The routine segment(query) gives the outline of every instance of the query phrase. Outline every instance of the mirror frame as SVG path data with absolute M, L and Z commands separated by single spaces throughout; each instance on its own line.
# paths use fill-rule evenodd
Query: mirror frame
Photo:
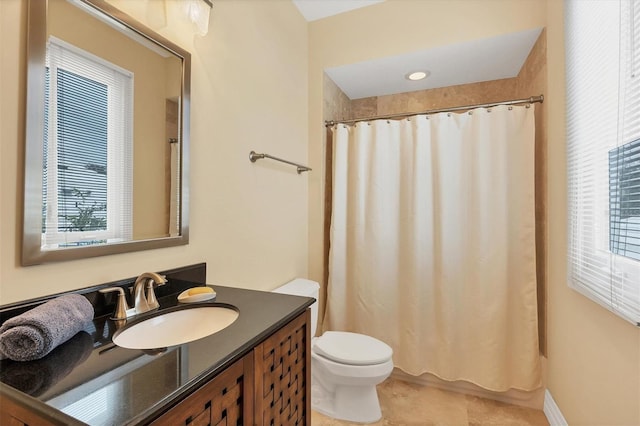
M 191 54 L 135 20 L 121 11 L 102 0 L 79 0 L 83 5 L 109 17 L 150 41 L 165 48 L 182 60 L 181 120 L 179 130 L 181 146 L 181 158 L 180 223 L 180 235 L 173 237 L 163 237 L 110 244 L 43 250 L 41 246 L 42 230 L 42 197 L 44 118 L 44 90 L 48 0 L 28 0 L 27 48 L 27 79 L 26 96 L 24 181 L 22 259 L 22 265 L 26 266 L 50 262 L 63 261 L 183 245 L 188 244 L 189 236 L 189 151 Z

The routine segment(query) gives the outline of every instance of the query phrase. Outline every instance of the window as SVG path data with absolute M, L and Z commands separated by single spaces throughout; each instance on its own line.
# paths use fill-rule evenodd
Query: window
M 610 249 L 612 253 L 640 261 L 640 138 L 634 141 L 609 151 L 609 170 L 610 176 L 609 183 L 610 187 L 609 218 L 610 229 L 609 233 Z
M 568 263 L 569 285 L 632 323 L 640 325 L 640 216 L 640 0 L 565 0 L 565 32 L 567 107 L 568 211 Z
M 133 77 L 131 73 L 51 36 L 47 50 L 47 76 L 45 84 L 45 146 L 43 162 L 43 249 L 49 249 L 132 240 L 132 147 Z

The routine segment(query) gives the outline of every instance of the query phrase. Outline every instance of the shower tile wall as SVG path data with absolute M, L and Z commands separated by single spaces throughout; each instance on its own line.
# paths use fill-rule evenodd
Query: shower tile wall
M 351 118 L 352 101 L 342 91 L 325 73 L 323 79 L 323 91 L 324 95 L 323 114 L 323 118 L 325 121 L 332 120 L 342 120 Z
M 327 284 L 328 280 L 329 235 L 332 193 L 331 177 L 330 173 L 325 173 L 324 180 L 324 189 L 323 234 L 323 278 L 320 284 L 318 318 L 318 324 L 322 324 L 324 317 Z M 323 91 L 324 95 L 323 116 L 323 121 L 340 120 L 349 119 L 351 116 L 351 101 L 331 79 L 325 74 L 323 77 Z M 325 170 L 332 170 L 332 143 L 324 143 Z M 325 134 L 325 141 L 331 141 L 332 133 L 330 129 L 326 129 Z M 319 335 L 323 330 L 318 330 Z
M 476 83 L 410 92 L 352 100 L 352 114 L 353 118 L 401 113 L 409 113 L 456 106 L 484 103 L 504 100 L 507 94 L 514 94 L 516 87 L 515 78 Z

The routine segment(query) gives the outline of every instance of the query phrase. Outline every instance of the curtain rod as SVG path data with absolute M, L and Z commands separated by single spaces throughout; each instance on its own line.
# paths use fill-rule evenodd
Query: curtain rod
M 488 108 L 503 105 L 532 104 L 530 103 L 541 103 L 545 100 L 543 95 L 539 95 L 523 99 L 503 101 L 499 102 L 480 104 L 454 107 L 430 110 L 412 113 L 405 113 L 388 115 L 367 117 L 358 119 L 344 120 L 325 120 L 325 127 L 331 127 L 337 124 L 351 124 L 364 121 L 369 121 L 379 119 L 388 119 L 409 117 L 417 115 L 432 114 L 444 112 L 449 112 L 479 108 Z

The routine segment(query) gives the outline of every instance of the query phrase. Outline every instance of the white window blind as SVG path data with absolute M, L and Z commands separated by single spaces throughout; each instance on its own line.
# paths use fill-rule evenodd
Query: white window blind
M 565 0 L 565 31 L 567 110 L 568 202 L 568 269 L 570 286 L 634 324 L 640 325 L 640 35 L 640 0 Z
M 132 235 L 132 154 L 133 74 L 54 37 L 50 37 L 47 49 L 47 66 L 45 120 L 45 141 L 43 185 L 43 249 L 59 248 L 130 240 Z

